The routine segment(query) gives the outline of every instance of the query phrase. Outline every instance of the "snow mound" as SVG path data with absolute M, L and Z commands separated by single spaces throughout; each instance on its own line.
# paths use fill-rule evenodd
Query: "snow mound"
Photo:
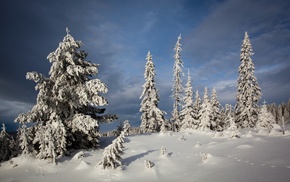
M 79 165 L 74 169 L 78 170 L 81 170 L 89 168 L 89 163 L 82 160 Z
M 201 147 L 202 144 L 198 141 L 194 146 L 195 147 Z
M 85 153 L 83 151 L 79 151 L 81 152 L 76 153 L 72 159 L 75 160 L 77 160 L 85 157 Z
M 245 149 L 254 148 L 252 146 L 247 144 L 242 144 L 244 145 L 240 145 L 235 148 L 239 149 Z
M 183 132 L 176 132 L 171 135 L 166 134 L 160 138 L 158 133 L 154 133 L 149 135 L 140 135 L 128 136 L 129 142 L 124 143 L 124 153 L 122 157 L 123 166 L 111 170 L 111 168 L 104 170 L 98 165 L 103 155 L 104 150 L 77 151 L 71 156 L 58 160 L 58 165 L 50 164 L 45 160 L 40 160 L 26 156 L 20 156 L 13 159 L 0 164 L 0 181 L 4 182 L 19 181 L 24 182 L 67 181 L 73 182 L 82 181 L 88 182 L 103 181 L 193 181 L 199 182 L 210 181 L 261 181 L 265 182 L 280 181 L 287 181 L 290 177 L 290 160 L 289 156 L 290 146 L 290 136 L 284 136 L 260 135 L 255 132 L 249 132 L 244 130 L 240 138 L 213 138 L 212 135 L 205 132 L 192 132 L 191 136 Z M 186 136 L 186 142 L 177 140 L 182 136 Z M 246 139 L 245 134 L 250 134 L 252 137 Z M 168 153 L 167 157 L 160 155 Z

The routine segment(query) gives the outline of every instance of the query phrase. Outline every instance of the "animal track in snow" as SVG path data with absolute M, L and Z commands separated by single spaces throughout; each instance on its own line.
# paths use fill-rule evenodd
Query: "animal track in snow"
M 275 168 L 279 167 L 283 167 L 283 164 L 281 163 L 277 163 L 277 165 L 273 165 L 273 163 L 271 164 L 272 165 L 263 163 L 259 164 L 260 163 L 256 164 L 253 162 L 248 161 L 250 160 L 243 160 L 237 157 L 234 157 L 230 155 L 214 154 L 212 155 L 214 156 L 218 156 L 227 158 L 231 158 L 236 161 L 241 162 L 245 162 L 245 164 L 251 165 L 255 166 L 253 165 L 259 165 L 265 167 Z M 286 166 L 284 167 L 290 169 L 290 165 Z M 195 156 L 197 156 L 196 154 Z

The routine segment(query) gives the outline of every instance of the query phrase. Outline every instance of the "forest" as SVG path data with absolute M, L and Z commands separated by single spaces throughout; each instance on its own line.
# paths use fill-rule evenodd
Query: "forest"
M 278 105 L 274 104 L 269 104 L 265 101 L 261 102 L 262 91 L 254 74 L 255 68 L 251 58 L 253 51 L 247 31 L 241 44 L 240 64 L 238 71 L 239 75 L 237 82 L 236 105 L 227 104 L 223 108 L 219 102 L 216 90 L 212 88 L 210 96 L 209 91 L 205 86 L 203 94 L 193 91 L 190 72 L 188 70 L 186 84 L 182 83 L 183 66 L 181 36 L 178 37 L 174 50 L 174 57 L 172 91 L 173 107 L 170 120 L 164 118 L 165 112 L 158 107 L 160 101 L 156 84 L 153 57 L 149 51 L 146 57 L 143 90 L 140 97 L 141 101 L 140 106 L 141 117 L 140 122 L 140 127 L 134 128 L 130 126 L 130 121 L 126 120 L 116 130 L 105 133 L 100 133 L 99 128 L 102 123 L 115 122 L 119 117 L 115 114 L 105 114 L 105 107 L 109 103 L 103 95 L 109 91 L 105 83 L 96 77 L 98 73 L 99 65 L 86 60 L 88 54 L 81 49 L 82 41 L 75 41 L 67 28 L 67 34 L 57 48 L 47 56 L 51 66 L 48 78 L 37 72 L 27 72 L 26 79 L 36 82 L 35 88 L 38 92 L 36 103 L 30 111 L 20 114 L 15 120 L 20 126 L 17 132 L 17 136 L 13 136 L 6 132 L 4 123 L 0 136 L 0 161 L 6 161 L 20 155 L 27 155 L 46 160 L 57 165 L 59 157 L 69 156 L 72 151 L 83 149 L 100 149 L 100 137 L 109 137 L 115 134 L 116 138 L 106 148 L 100 163 L 103 169 L 110 168 L 114 169 L 122 165 L 123 144 L 125 136 L 153 133 L 176 132 L 191 130 L 206 132 L 227 133 L 230 138 L 239 137 L 239 131 L 246 128 L 253 129 L 270 133 L 276 124 L 280 125 L 283 135 L 285 131 L 285 125 L 290 119 L 290 101 Z M 146 164 L 150 169 L 151 164 L 149 160 Z

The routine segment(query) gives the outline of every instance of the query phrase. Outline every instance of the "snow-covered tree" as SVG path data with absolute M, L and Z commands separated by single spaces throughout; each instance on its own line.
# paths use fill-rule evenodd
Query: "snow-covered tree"
M 281 121 L 281 125 L 280 125 L 282 133 L 283 133 L 284 136 L 285 134 L 285 125 L 284 116 L 282 116 Z
M 195 129 L 199 126 L 200 122 L 199 114 L 201 107 L 201 101 L 198 90 L 197 90 L 195 94 L 195 100 L 193 104 L 193 110 L 195 122 L 194 125 L 195 125 L 194 128 Z
M 193 93 L 192 89 L 190 72 L 188 69 L 188 77 L 186 85 L 185 92 L 184 90 L 185 95 L 183 98 L 184 106 L 183 104 L 182 109 L 180 113 L 181 123 L 181 129 L 193 128 L 191 129 L 193 129 L 196 122 L 194 118 L 193 101 Z
M 211 116 L 212 114 L 211 126 L 211 130 L 215 130 L 220 131 L 222 130 L 222 124 L 223 126 L 221 119 L 221 112 L 220 108 L 221 106 L 217 98 L 217 95 L 215 87 L 214 87 L 212 91 L 211 100 L 212 112 Z
M 173 85 L 172 89 L 173 93 L 172 92 L 172 97 L 174 101 L 173 107 L 172 116 L 171 120 L 173 124 L 173 129 L 174 131 L 178 131 L 181 123 L 180 119 L 180 109 L 182 97 L 183 89 L 182 84 L 182 80 L 181 76 L 183 76 L 182 68 L 183 66 L 183 62 L 181 58 L 181 53 L 182 49 L 181 44 L 181 34 L 178 38 L 177 42 L 174 49 L 175 54 L 174 55 L 173 77 Z
M 56 153 L 60 154 L 62 156 L 66 154 L 67 152 L 66 144 L 67 145 L 66 139 L 67 135 L 66 134 L 67 132 L 64 125 L 63 124 L 60 119 L 55 120 L 52 124 L 53 124 L 55 133 L 54 133 L 56 140 Z
M 6 126 L 3 122 L 2 125 L 2 129 L 0 133 L 0 137 L 3 138 L 7 136 L 8 136 L 8 134 L 6 130 Z
M 155 68 L 154 64 L 152 60 L 152 56 L 149 51 L 146 58 L 147 62 L 146 63 L 144 76 L 145 80 L 145 82 L 143 86 L 143 91 L 140 97 L 140 99 L 142 99 L 141 105 L 140 112 L 142 112 L 141 119 L 141 123 L 140 127 L 141 131 L 145 133 L 148 132 L 159 132 L 160 130 L 161 125 L 165 123 L 166 121 L 164 117 L 165 112 L 159 109 L 158 106 L 159 100 L 158 91 L 155 86 L 155 79 L 154 81 L 155 73 Z
M 2 127 L 2 129 L 0 133 L 0 162 L 8 160 L 13 157 L 16 156 L 17 153 L 15 143 L 14 139 L 7 133 L 5 124 L 3 122 Z
M 273 116 L 274 116 L 276 122 L 277 120 L 277 107 L 275 103 L 271 103 L 273 104 L 268 104 L 267 106 L 269 113 L 270 111 Z
M 224 108 L 222 109 L 221 114 L 221 119 L 223 124 L 222 129 L 223 130 L 227 129 L 229 126 L 229 115 L 230 117 L 230 118 L 234 120 L 233 116 L 232 107 L 230 104 L 226 104 Z
M 236 137 L 238 137 L 240 133 L 239 133 L 237 125 L 234 120 L 232 109 L 232 106 L 228 104 L 227 103 L 225 110 L 224 126 L 223 129 L 224 134 L 225 134 L 231 138 Z
M 118 166 L 122 166 L 122 159 L 121 155 L 124 153 L 123 150 L 123 144 L 122 144 L 124 141 L 124 132 L 121 132 L 120 136 L 113 140 L 112 144 L 111 144 L 105 148 L 105 151 L 103 152 L 103 156 L 100 162 L 99 163 L 102 167 L 102 169 L 110 168 L 110 167 L 114 169 L 118 167 Z
M 277 110 L 277 119 L 278 123 L 282 123 L 281 122 L 283 115 L 283 111 L 282 104 L 279 104 Z
M 145 169 L 149 169 L 154 167 L 155 163 L 149 160 L 144 160 Z
M 262 106 L 258 114 L 257 129 L 262 130 L 266 130 L 270 133 L 273 128 L 275 123 L 275 119 L 271 113 L 267 110 L 266 102 L 264 101 Z
M 123 124 L 123 130 L 125 135 L 129 135 L 129 131 L 131 127 L 129 120 L 125 120 Z
M 25 124 L 22 124 L 21 128 L 19 128 L 19 133 L 20 131 L 19 138 L 19 145 L 22 151 L 21 153 L 25 155 L 30 153 L 32 149 L 31 148 L 31 139 L 29 135 L 29 131 L 28 133 L 27 128 Z
M 99 123 L 112 121 L 118 117 L 114 115 L 104 115 L 105 108 L 98 108 L 108 104 L 107 100 L 99 93 L 108 93 L 107 86 L 100 80 L 96 78 L 92 79 L 98 72 L 98 64 L 92 63 L 86 60 L 87 53 L 80 49 L 83 44 L 79 41 L 75 41 L 67 28 L 67 34 L 56 50 L 48 55 L 48 59 L 52 65 L 51 66 L 48 77 L 36 72 L 28 72 L 26 78 L 37 83 L 35 89 L 39 91 L 35 105 L 31 110 L 26 113 L 21 114 L 14 120 L 21 124 L 33 122 L 36 123 L 32 126 L 33 142 L 33 146 L 35 151 L 40 158 L 50 158 L 54 160 L 55 156 L 64 155 L 67 149 L 72 148 L 76 149 L 81 148 L 94 148 L 98 147 L 99 141 Z
M 248 127 L 255 127 L 258 117 L 258 103 L 261 97 L 261 90 L 258 84 L 257 78 L 255 77 L 254 72 L 255 67 L 252 61 L 251 56 L 253 55 L 252 48 L 248 34 L 245 32 L 244 40 L 243 40 L 241 48 L 240 61 L 241 63 L 238 70 L 239 74 L 237 82 L 237 93 L 236 98 L 237 102 L 235 108 L 235 119 L 239 127 L 243 128 Z
M 204 89 L 204 96 L 202 101 L 201 108 L 199 114 L 200 122 L 198 128 L 203 131 L 211 130 L 210 129 L 212 117 L 211 115 L 212 113 L 212 107 L 209 98 L 208 94 L 208 90 L 206 86 Z
M 288 109 L 286 105 L 285 106 L 283 111 L 283 115 L 286 121 L 289 121 L 290 118 L 290 114 Z

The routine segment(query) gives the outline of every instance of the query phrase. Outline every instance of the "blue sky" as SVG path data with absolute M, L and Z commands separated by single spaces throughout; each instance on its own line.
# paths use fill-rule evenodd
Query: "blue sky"
M 10 1 L 2 0 L 0 10 L 1 34 L 0 101 L 0 122 L 6 122 L 8 127 L 12 128 L 14 118 L 20 113 L 27 112 L 35 104 L 37 92 L 34 91 L 35 83 L 24 79 L 27 71 L 37 71 L 47 75 L 50 65 L 46 58 L 49 53 L 55 50 L 66 34 L 65 28 L 69 27 L 72 36 L 77 40 L 81 40 L 84 44 L 83 49 L 89 54 L 88 60 L 100 64 L 98 77 L 108 85 L 109 93 L 105 95 L 109 102 L 106 113 L 115 113 L 119 115 L 121 122 L 125 119 L 136 125 L 140 122 L 140 97 L 142 90 L 146 54 L 150 49 L 156 69 L 156 85 L 159 90 L 160 100 L 159 107 L 168 113 L 166 117 L 170 118 L 173 102 L 170 97 L 172 84 L 173 49 L 179 35 L 182 34 L 182 57 L 184 64 L 183 70 L 186 74 L 189 68 L 191 72 L 193 89 L 198 90 L 203 96 L 203 89 L 206 85 L 210 90 L 216 86 L 219 101 L 223 104 L 228 103 L 235 104 L 236 84 L 240 50 L 245 31 L 249 34 L 253 49 L 255 53 L 252 58 L 256 69 L 255 74 L 262 90 L 262 99 L 270 103 L 274 102 L 278 103 L 287 102 L 290 96 L 290 2 L 286 0 L 209 0 L 203 1 L 187 0 L 101 0 L 67 1 L 63 0 L 53 1 L 32 0 L 22 1 L 18 0 Z

